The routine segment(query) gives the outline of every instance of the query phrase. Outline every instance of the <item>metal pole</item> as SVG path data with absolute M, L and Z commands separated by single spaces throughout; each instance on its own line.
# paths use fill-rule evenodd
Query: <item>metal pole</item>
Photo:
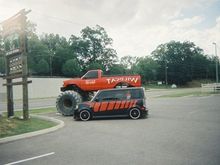
M 218 74 L 218 62 L 217 49 L 217 44 L 216 43 L 212 43 L 215 45 L 215 49 L 216 63 L 216 83 L 220 82 L 219 81 Z
M 168 66 L 167 68 L 167 62 L 165 62 L 165 81 L 166 87 L 168 85 L 167 74 L 167 70 Z
M 50 59 L 50 75 L 52 78 L 52 55 L 51 54 L 49 55 Z

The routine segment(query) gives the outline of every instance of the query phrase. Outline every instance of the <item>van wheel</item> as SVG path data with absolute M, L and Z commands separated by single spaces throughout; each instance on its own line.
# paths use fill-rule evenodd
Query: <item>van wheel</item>
M 129 115 L 131 119 L 136 119 L 140 118 L 141 114 L 140 110 L 137 108 L 133 108 L 129 111 Z
M 88 121 L 91 117 L 91 115 L 89 111 L 87 110 L 82 110 L 79 115 L 79 118 L 83 121 Z

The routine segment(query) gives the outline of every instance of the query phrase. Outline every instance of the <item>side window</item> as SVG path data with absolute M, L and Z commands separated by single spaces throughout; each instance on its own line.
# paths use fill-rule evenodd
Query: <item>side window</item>
M 135 90 L 131 90 L 131 99 L 140 99 L 144 98 L 144 94 L 142 90 L 138 89 L 133 89 Z
M 101 97 L 104 98 L 101 100 L 130 100 L 131 98 L 131 92 L 128 90 L 118 90 L 114 91 L 106 91 L 105 95 Z
M 117 95 L 117 91 L 105 91 L 101 93 L 97 96 L 99 102 L 102 101 L 109 101 L 120 100 L 120 99 Z
M 93 79 L 98 78 L 98 71 L 90 71 L 86 73 L 83 77 L 83 79 Z
M 122 90 L 104 91 L 99 94 L 96 98 L 98 102 L 105 101 L 123 100 L 137 99 L 141 99 L 144 98 L 144 94 L 142 90 L 136 89 L 132 90 Z
M 131 92 L 128 90 L 120 90 L 122 91 L 117 91 L 116 96 L 119 100 L 130 100 L 131 98 Z

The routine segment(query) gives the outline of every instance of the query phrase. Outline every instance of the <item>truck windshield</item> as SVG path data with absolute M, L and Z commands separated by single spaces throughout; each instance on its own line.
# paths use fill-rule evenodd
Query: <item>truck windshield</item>
M 83 77 L 82 75 L 82 79 L 94 79 L 98 78 L 98 71 L 88 71 Z

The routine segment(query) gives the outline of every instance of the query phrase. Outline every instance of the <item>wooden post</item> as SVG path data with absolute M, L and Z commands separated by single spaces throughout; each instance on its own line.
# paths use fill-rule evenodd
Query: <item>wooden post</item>
M 23 118 L 24 120 L 28 120 L 29 118 L 29 112 L 28 97 L 28 83 L 27 72 L 28 74 L 27 69 L 28 71 L 27 66 L 27 55 L 25 45 L 24 46 L 24 51 L 25 51 L 23 55 L 22 55 L 23 75 L 22 79 L 23 85 L 22 83 L 23 95 Z
M 14 116 L 14 109 L 13 94 L 13 87 L 12 85 L 8 85 L 7 88 L 7 117 L 9 118 Z M 9 66 L 9 62 L 8 57 L 5 57 L 5 61 L 6 67 L 5 65 L 6 71 L 6 75 L 9 75 L 10 70 Z M 6 80 L 6 82 L 7 84 L 11 84 L 12 82 L 12 78 L 11 80 L 10 78 Z
M 28 75 L 27 58 L 27 53 L 26 44 L 27 46 L 26 39 L 26 34 L 25 30 L 26 24 L 26 18 L 25 13 L 22 13 L 23 16 L 21 17 L 23 18 L 22 21 L 22 26 L 21 41 L 20 39 L 21 44 L 21 48 L 23 53 L 22 54 L 22 78 L 23 86 L 22 84 L 23 94 L 23 118 L 24 120 L 28 120 L 29 118 L 29 113 L 28 96 L 28 83 L 27 79 Z
M 24 51 L 25 51 L 22 57 L 23 73 L 22 81 L 23 83 L 22 87 L 23 91 L 23 118 L 24 120 L 28 120 L 29 118 L 29 112 L 28 97 L 28 82 L 27 78 L 28 80 L 27 76 L 28 72 L 27 65 L 27 55 L 25 45 L 24 47 Z
M 12 85 L 7 85 L 7 114 L 8 118 L 15 116 L 14 115 L 14 109 L 13 94 L 13 89 Z M 7 79 L 7 84 L 8 84 L 12 83 L 12 79 Z
M 23 84 L 24 82 L 23 87 L 23 118 L 24 120 L 28 120 L 29 118 L 29 112 L 28 97 L 28 86 L 27 77 L 23 77 Z

